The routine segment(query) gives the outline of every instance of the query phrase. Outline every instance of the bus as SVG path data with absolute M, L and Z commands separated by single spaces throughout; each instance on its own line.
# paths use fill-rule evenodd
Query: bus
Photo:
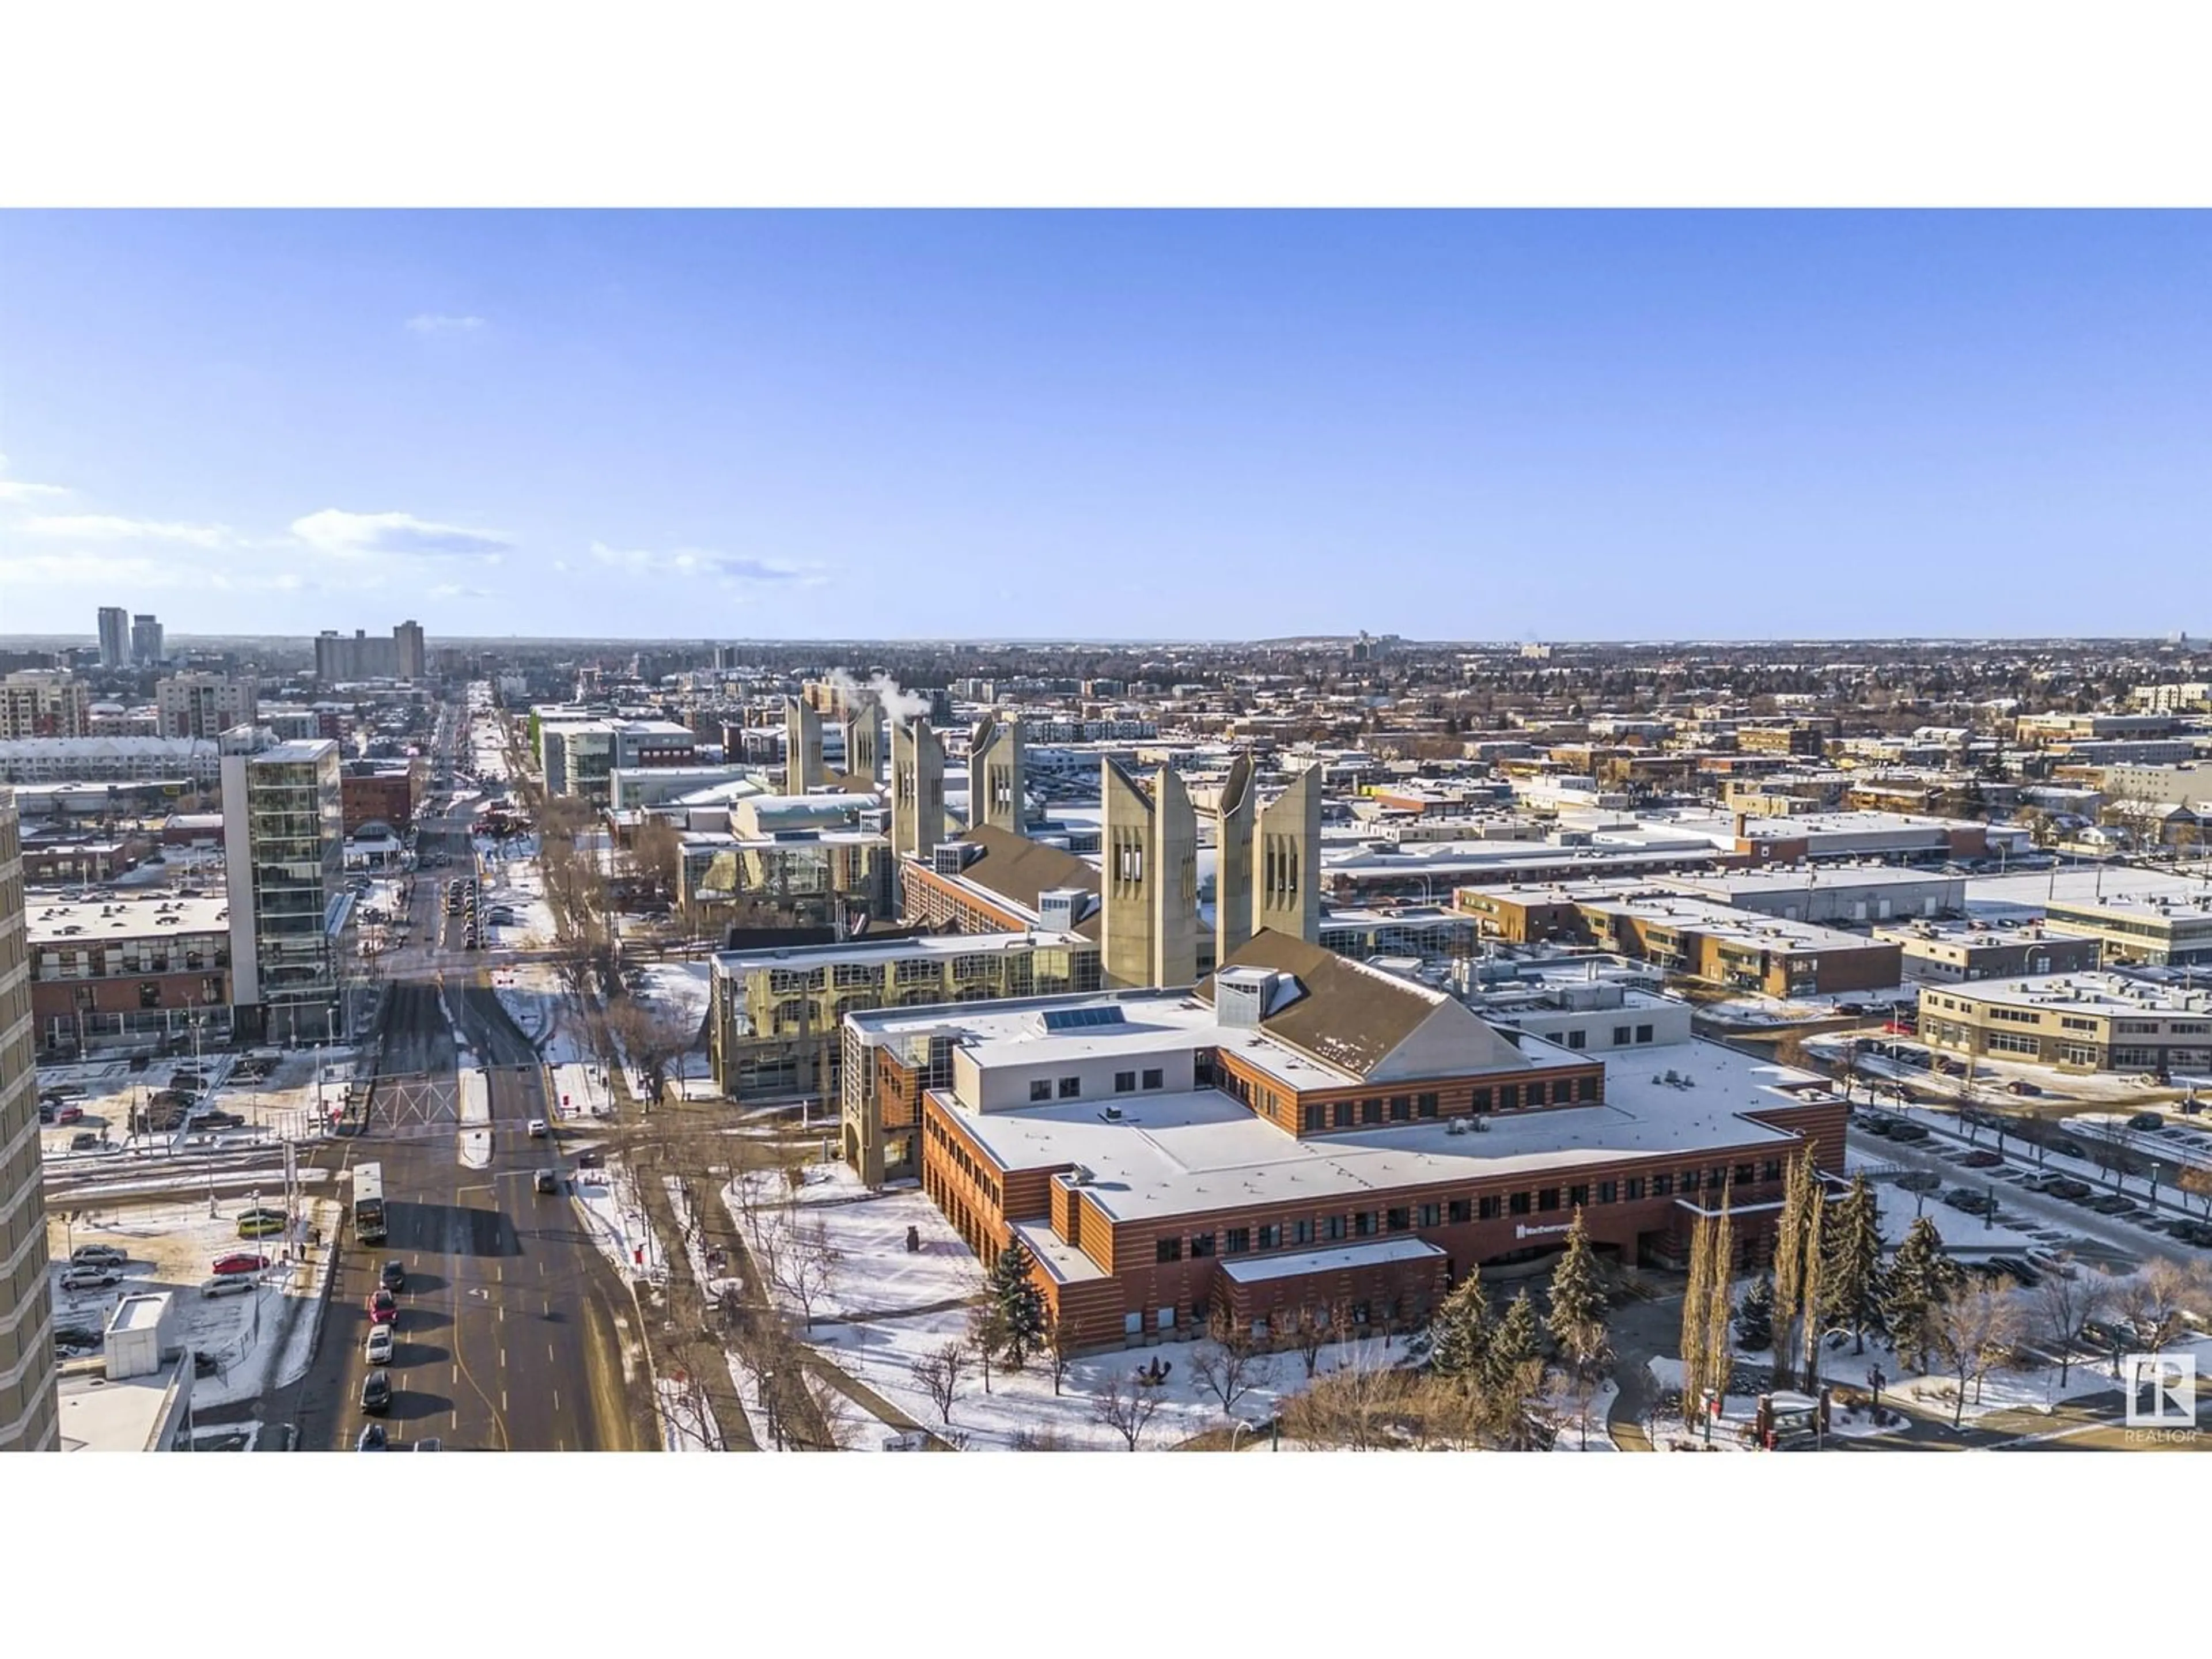
M 374 1162 L 356 1165 L 353 1170 L 353 1223 L 356 1242 L 364 1245 L 381 1243 L 386 1237 L 386 1225 L 380 1166 Z

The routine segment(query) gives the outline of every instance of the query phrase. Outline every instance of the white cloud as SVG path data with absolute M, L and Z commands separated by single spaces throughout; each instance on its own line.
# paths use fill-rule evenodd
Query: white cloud
M 233 538 L 227 526 L 132 519 L 116 515 L 82 514 L 33 517 L 23 525 L 23 533 L 60 539 L 100 542 L 142 540 L 172 542 L 206 548 L 220 547 Z
M 464 333 L 479 331 L 486 325 L 485 319 L 476 315 L 457 315 L 440 313 L 421 313 L 409 319 L 404 325 L 409 331 L 421 334 Z
M 10 479 L 4 476 L 8 470 L 7 458 L 0 453 L 0 501 L 26 501 L 36 498 L 64 495 L 70 492 L 63 487 Z
M 316 550 L 335 557 L 427 556 L 474 556 L 495 562 L 514 544 L 501 532 L 478 531 L 424 520 L 403 513 L 360 514 L 326 508 L 292 522 L 292 532 Z
M 238 592 L 296 591 L 313 585 L 295 568 L 274 568 L 258 571 L 233 563 L 219 566 L 187 559 L 126 555 L 40 553 L 0 557 L 0 583 L 21 588 L 109 590 L 217 590 Z
M 590 550 L 598 562 L 632 575 L 711 580 L 726 587 L 759 584 L 817 585 L 827 579 L 805 568 L 752 556 L 688 547 L 665 550 L 614 548 L 593 542 Z
M 432 587 L 428 591 L 431 597 L 445 599 L 460 598 L 476 599 L 491 598 L 491 592 L 486 589 L 447 582 Z

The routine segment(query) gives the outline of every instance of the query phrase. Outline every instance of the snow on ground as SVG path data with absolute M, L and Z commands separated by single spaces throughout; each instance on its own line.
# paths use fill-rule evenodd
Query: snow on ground
M 295 1238 L 240 1239 L 236 1219 L 247 1201 L 240 1196 L 219 1199 L 211 1217 L 206 1201 L 134 1207 L 102 1226 L 70 1225 L 50 1218 L 48 1230 L 57 1332 L 100 1332 L 121 1296 L 170 1292 L 179 1340 L 196 1351 L 214 1356 L 221 1369 L 194 1384 L 195 1406 L 211 1408 L 254 1399 L 305 1375 L 323 1307 L 322 1292 L 341 1212 L 335 1199 L 309 1199 L 301 1205 Z M 70 1249 L 88 1243 L 113 1243 L 131 1253 L 122 1284 L 97 1291 L 66 1291 L 60 1283 Z M 273 1260 L 254 1292 L 210 1297 L 200 1291 L 216 1259 L 237 1253 L 260 1254 Z M 283 1200 L 280 1184 L 258 1201 L 275 1206 Z M 311 1229 L 318 1231 L 324 1245 L 302 1249 Z M 311 1259 L 286 1261 L 288 1248 Z
M 1048 1360 L 1033 1359 L 1025 1371 L 1008 1376 L 994 1369 L 989 1392 L 972 1366 L 962 1380 L 947 1427 L 938 1407 L 912 1374 L 912 1365 L 966 1334 L 966 1300 L 982 1286 L 981 1265 L 925 1195 L 912 1188 L 868 1198 L 848 1168 L 817 1165 L 795 1204 L 785 1204 L 783 1185 L 775 1176 L 754 1175 L 756 1200 L 750 1219 L 735 1184 L 724 1196 L 756 1245 L 787 1239 L 794 1222 L 810 1231 L 817 1222 L 844 1261 L 836 1282 L 817 1304 L 815 1328 L 794 1332 L 830 1362 L 933 1432 L 965 1434 L 969 1449 L 1010 1450 L 1024 1437 L 1043 1434 L 1079 1449 L 1127 1450 L 1123 1437 L 1098 1419 L 1094 1405 L 1110 1382 L 1127 1382 L 1135 1369 L 1158 1360 L 1169 1366 L 1166 1380 L 1153 1391 L 1158 1410 L 1141 1436 L 1140 1449 L 1161 1449 L 1230 1421 L 1217 1399 L 1201 1390 L 1191 1362 L 1203 1344 L 1194 1340 L 1103 1352 L 1076 1359 L 1056 1395 Z M 1258 1361 L 1264 1384 L 1237 1401 L 1237 1418 L 1264 1421 L 1284 1396 L 1305 1387 L 1304 1365 L 1294 1352 Z M 1344 1343 L 1322 1350 L 1318 1363 L 1324 1372 L 1351 1360 L 1401 1357 L 1402 1346 Z M 795 1316 L 798 1305 L 783 1287 L 769 1287 L 775 1300 Z M 917 1232 L 920 1251 L 905 1249 L 908 1227 Z
M 492 1153 L 491 1115 L 488 1079 L 482 1070 L 465 1065 L 459 1071 L 459 1116 L 463 1127 L 457 1137 L 458 1160 L 463 1167 L 472 1169 L 489 1168 Z
M 719 1296 L 724 1289 L 742 1290 L 742 1279 L 734 1274 L 724 1275 L 713 1271 L 699 1239 L 701 1231 L 681 1177 L 662 1176 L 664 1188 L 681 1230 L 681 1240 L 695 1284 L 709 1297 Z
M 1984 1055 L 1974 1057 L 1971 1094 L 1985 1103 L 2029 1105 L 2045 1101 L 2124 1102 L 2181 1094 L 2181 1087 L 2146 1085 L 2137 1074 L 2067 1073 L 2052 1066 Z M 1863 1047 L 1855 1063 L 1862 1082 L 1869 1077 L 1910 1084 L 1917 1088 L 1957 1097 L 1968 1094 L 1969 1079 L 1868 1052 Z M 1844 1034 L 1824 1034 L 1805 1039 L 1808 1053 L 1830 1062 L 1839 1062 L 1850 1039 Z M 2021 1080 L 2036 1087 L 2035 1094 L 2014 1096 L 2006 1085 Z M 1923 1054 L 1929 1052 L 1906 1039 L 1906 1046 Z
M 1618 1382 L 1607 1378 L 1594 1392 L 1586 1418 L 1589 1427 L 1586 1437 L 1583 1426 L 1584 1419 L 1579 1403 L 1571 1389 L 1557 1388 L 1545 1401 L 1545 1410 L 1560 1426 L 1551 1449 L 1556 1452 L 1578 1451 L 1610 1452 L 1617 1450 L 1607 1429 L 1609 1413 L 1620 1393 Z
M 664 1449 L 672 1452 L 718 1452 L 726 1449 L 709 1408 L 696 1386 L 673 1377 L 655 1378 L 656 1401 L 662 1428 Z
M 768 1425 L 771 1420 L 764 1398 L 747 1369 L 733 1353 L 725 1356 L 736 1396 L 756 1448 L 763 1452 L 779 1452 L 787 1449 L 778 1445 Z
M 711 999 L 711 963 L 706 961 L 679 961 L 645 963 L 641 971 L 641 982 L 635 994 L 657 1014 L 678 1020 L 695 1032 L 704 1024 Z
M 618 1158 L 610 1158 L 604 1169 L 575 1170 L 570 1184 L 570 1191 L 585 1218 L 593 1243 L 626 1278 L 641 1275 L 657 1279 L 665 1268 L 662 1247 L 637 1200 L 631 1176 Z

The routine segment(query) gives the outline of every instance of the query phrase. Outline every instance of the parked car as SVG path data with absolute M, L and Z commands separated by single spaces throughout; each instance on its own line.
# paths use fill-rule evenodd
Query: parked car
M 90 1243 L 74 1248 L 70 1255 L 70 1266 L 109 1266 L 119 1267 L 127 1263 L 130 1258 L 126 1251 L 118 1246 L 94 1243 Z
M 2126 1127 L 2131 1130 L 2148 1132 L 2155 1132 L 2166 1127 L 2166 1121 L 2162 1115 L 2154 1111 L 2143 1111 L 2136 1114 L 2128 1118 Z
M 236 1225 L 237 1235 L 242 1238 L 258 1238 L 280 1234 L 284 1231 L 287 1224 L 282 1216 L 263 1212 L 243 1215 L 238 1219 Z
M 380 1286 L 369 1297 L 367 1306 L 372 1322 L 377 1323 L 389 1323 L 396 1322 L 397 1310 L 397 1299 L 391 1291 Z
M 63 1289 L 68 1291 L 104 1288 L 121 1282 L 123 1275 L 115 1267 L 106 1265 L 91 1266 L 72 1266 L 62 1273 L 60 1283 Z
M 1986 1149 L 1977 1149 L 1967 1152 L 1957 1160 L 1964 1167 L 1979 1169 L 2000 1167 L 2004 1160 L 1997 1152 Z
M 82 1121 L 85 1115 L 84 1109 L 81 1105 L 71 1104 L 58 1108 L 54 1112 L 53 1121 L 58 1125 L 69 1125 Z
M 404 1288 L 405 1275 L 404 1264 L 397 1259 L 385 1261 L 380 1274 L 380 1283 L 383 1288 L 396 1292 Z
M 386 1431 L 382 1424 L 371 1422 L 364 1425 L 356 1441 L 356 1450 L 362 1452 L 373 1451 L 382 1452 L 389 1449 Z
M 97 1151 L 102 1144 L 102 1138 L 98 1133 L 90 1131 L 80 1131 L 71 1136 L 70 1150 L 73 1152 Z
M 1924 1142 L 1929 1139 L 1930 1132 L 1925 1125 L 1909 1121 L 1899 1121 L 1892 1131 L 1890 1137 L 1901 1142 Z
M 2094 1190 L 2088 1182 L 2073 1177 L 2060 1176 L 2049 1180 L 2048 1190 L 2053 1194 L 2063 1199 L 2079 1200 L 2092 1196 Z
M 2087 1150 L 2078 1142 L 2069 1139 L 2062 1139 L 2052 1143 L 2052 1150 L 2063 1156 L 2077 1159 L 2086 1159 L 2088 1156 Z
M 1936 1172 L 1929 1170 L 1909 1170 L 1898 1175 L 1895 1183 L 1904 1190 L 1917 1193 L 1931 1192 L 1938 1189 L 1942 1184 L 1942 1178 Z
M 2043 1092 L 2039 1085 L 2026 1079 L 2015 1079 L 2004 1085 L 2007 1091 L 2016 1096 L 2037 1096 Z
M 364 1356 L 366 1363 L 373 1368 L 389 1364 L 392 1358 L 394 1345 L 392 1328 L 387 1324 L 373 1325 L 366 1340 Z
M 2132 1201 L 2120 1194 L 2108 1194 L 2091 1200 L 2087 1206 L 2103 1214 L 2115 1216 L 2135 1213 L 2136 1207 Z
M 233 1253 L 217 1259 L 212 1263 L 211 1271 L 218 1275 L 257 1273 L 270 1265 L 269 1257 L 258 1254 L 246 1253 Z
M 241 1127 L 245 1126 L 246 1120 L 242 1115 L 222 1110 L 209 1110 L 198 1114 L 195 1120 L 195 1127 L 205 1130 L 213 1130 Z
M 438 1437 L 429 1437 L 414 1443 L 413 1450 L 416 1452 L 437 1452 L 442 1449 L 442 1442 Z
M 258 1283 L 252 1274 L 240 1273 L 211 1277 L 203 1281 L 199 1288 L 204 1296 L 213 1297 L 232 1294 L 242 1294 L 253 1291 Z
M 577 1155 L 576 1162 L 580 1168 L 596 1169 L 603 1166 L 603 1154 L 596 1149 L 586 1149 Z

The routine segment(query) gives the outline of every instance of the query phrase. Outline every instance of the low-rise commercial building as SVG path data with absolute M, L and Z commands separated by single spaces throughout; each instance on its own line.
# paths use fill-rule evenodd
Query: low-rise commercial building
M 1883 922 L 1903 917 L 1931 918 L 1963 912 L 1966 903 L 1966 878 L 1929 870 L 1889 866 L 1831 864 L 1784 870 L 1755 869 L 1655 877 L 1649 884 L 1741 909 L 1790 920 L 1826 924 Z
M 2100 945 L 2095 939 L 2057 933 L 2035 922 L 2019 927 L 1983 923 L 1919 921 L 1875 930 L 1874 938 L 1899 945 L 1905 981 L 1954 983 L 2087 971 L 2100 966 Z
M 2201 1072 L 2212 1065 L 2212 990 L 2193 990 L 2146 983 L 2114 972 L 2033 976 L 1979 984 L 1923 987 L 1919 998 L 1918 1035 L 1931 1047 L 1953 1052 L 2034 1061 L 2070 1071 L 2141 1073 Z
M 2053 932 L 2096 939 L 2105 963 L 2172 965 L 2212 962 L 2212 895 L 2200 891 L 2193 896 L 2185 887 L 2098 898 L 2052 900 L 2045 907 L 2047 924 Z
M 838 1097 L 842 1051 L 840 1025 L 845 1015 L 866 1010 L 1096 991 L 1101 984 L 1097 943 L 1073 933 L 1028 931 L 991 935 L 937 935 L 720 952 L 712 960 L 709 1048 L 716 1085 L 727 1097 L 744 1102 Z M 877 1158 L 855 1164 L 872 1182 L 913 1177 L 915 1168 L 884 1165 Z M 881 1134 L 869 1134 L 861 1146 L 881 1147 Z

